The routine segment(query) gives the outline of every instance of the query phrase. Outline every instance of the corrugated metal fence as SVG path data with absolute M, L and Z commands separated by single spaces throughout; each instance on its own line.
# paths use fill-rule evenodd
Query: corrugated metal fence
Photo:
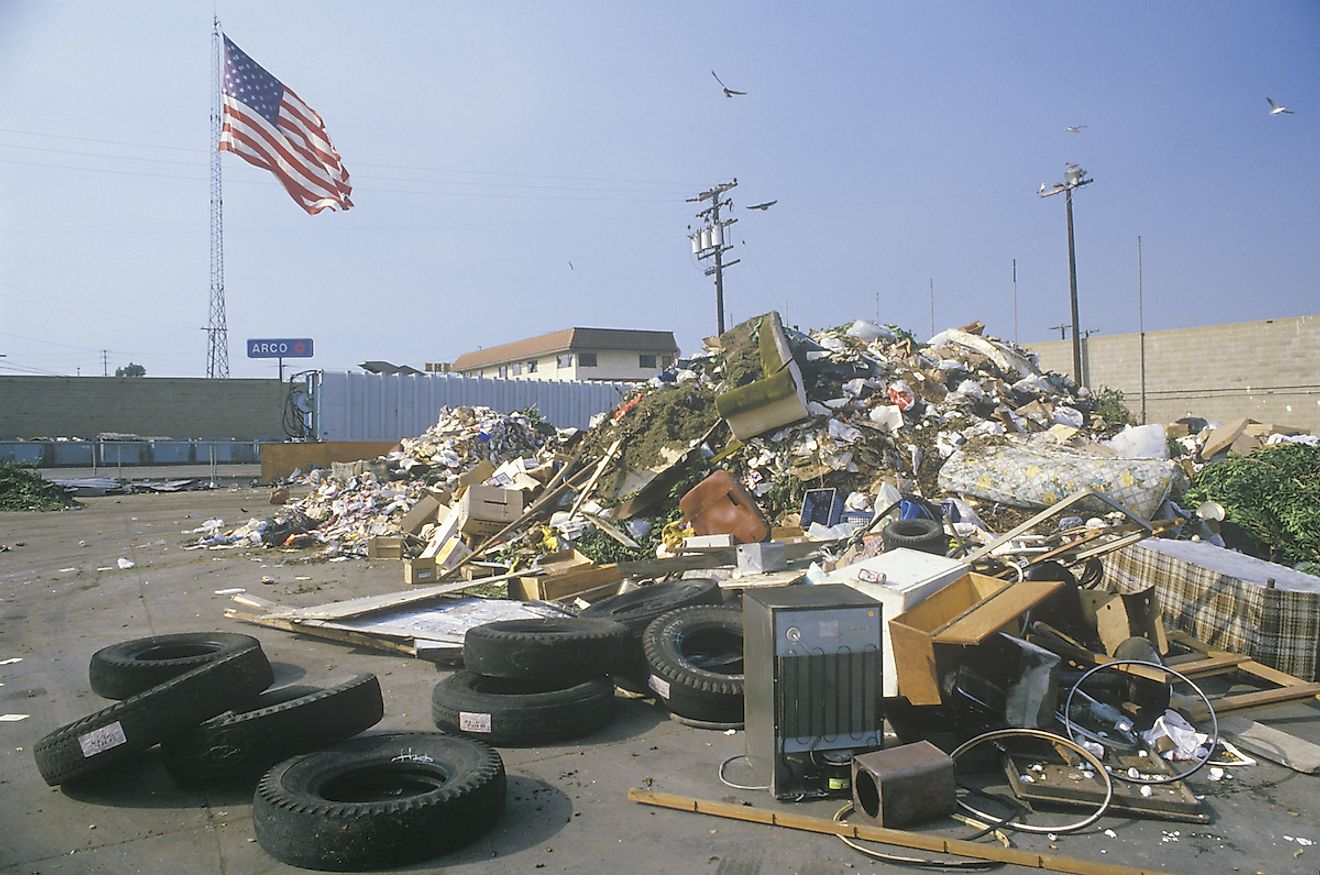
M 320 372 L 313 390 L 314 428 L 320 440 L 335 441 L 393 440 L 419 435 L 435 424 L 440 407 L 484 406 L 506 413 L 535 406 L 541 415 L 556 426 L 585 428 L 593 415 L 614 409 L 634 384 L 614 382 L 571 382 L 483 379 L 452 374 L 390 375 L 350 372 Z

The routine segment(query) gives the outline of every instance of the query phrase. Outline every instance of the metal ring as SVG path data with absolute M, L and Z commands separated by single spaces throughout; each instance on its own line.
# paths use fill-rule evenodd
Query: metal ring
M 1062 722 L 1070 740 L 1075 740 L 1073 734 L 1074 727 L 1069 715 L 1074 694 L 1089 677 L 1102 670 L 1123 665 L 1135 665 L 1156 669 L 1173 675 L 1190 686 L 1198 695 L 1205 704 L 1212 724 L 1212 733 L 1206 744 L 1207 754 L 1188 770 L 1178 774 L 1151 779 L 1133 778 L 1123 772 L 1111 772 L 1113 776 L 1128 783 L 1150 785 L 1162 785 L 1185 779 L 1195 773 L 1209 762 L 1219 741 L 1219 727 L 1214 709 L 1205 693 L 1187 677 L 1176 670 L 1160 664 L 1144 660 L 1130 659 L 1121 659 L 1107 662 L 1092 668 L 1082 674 L 1070 690 L 1066 698 L 1062 715 Z
M 1040 834 L 1075 832 L 1093 824 L 1107 811 L 1113 798 L 1113 783 L 1110 775 L 1099 758 L 1072 739 L 1042 730 L 1027 728 L 1008 728 L 986 732 L 963 742 L 949 756 L 955 762 L 960 755 L 986 741 L 1012 737 L 1031 737 L 1066 746 L 1078 753 L 1084 760 L 1092 764 L 1097 774 L 1104 776 L 1105 796 L 1097 809 L 1088 817 L 1073 823 L 1056 826 L 1037 826 L 1016 822 L 1010 823 L 979 811 L 960 799 L 955 801 L 959 807 L 984 821 L 1011 829 Z

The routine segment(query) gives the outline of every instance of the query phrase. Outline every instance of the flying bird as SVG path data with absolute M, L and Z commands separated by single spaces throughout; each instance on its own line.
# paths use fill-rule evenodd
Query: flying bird
M 572 261 L 570 260 L 568 261 L 568 265 L 570 268 L 570 270 L 575 270 L 575 268 Z
M 1271 108 L 1269 114 L 1273 116 L 1281 114 L 1295 114 L 1293 111 L 1283 106 L 1276 104 L 1272 98 L 1267 97 L 1267 102 Z
M 774 200 L 748 206 L 746 209 L 753 210 L 758 210 L 765 211 L 777 203 L 777 200 Z
M 730 98 L 734 96 L 744 96 L 747 92 L 732 90 L 722 82 L 714 70 L 711 70 L 712 75 L 721 86 L 725 97 Z
M 1088 127 L 1088 125 L 1077 125 L 1075 126 L 1069 126 L 1065 128 L 1066 132 L 1073 133 L 1080 133 L 1082 129 Z

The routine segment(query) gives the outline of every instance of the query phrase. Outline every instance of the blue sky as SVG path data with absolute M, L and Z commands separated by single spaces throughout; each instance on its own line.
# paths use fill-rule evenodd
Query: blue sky
M 1074 195 L 1081 328 L 1111 334 L 1137 330 L 1137 235 L 1142 237 L 1147 330 L 1320 313 L 1320 2 L 636 3 L 265 3 L 218 0 L 225 33 L 320 112 L 353 178 L 355 209 L 307 217 L 267 174 L 225 154 L 225 271 L 231 376 L 274 377 L 274 361 L 245 359 L 245 337 L 314 337 L 313 366 L 337 371 L 371 358 L 415 365 L 572 325 L 672 330 L 689 353 L 715 328 L 714 292 L 685 239 L 696 208 L 684 199 L 736 176 L 733 267 L 725 275 L 729 323 L 774 308 L 805 329 L 876 316 L 928 336 L 932 279 L 937 329 L 980 319 L 998 336 L 1015 336 L 1011 261 L 1017 260 L 1017 337 L 1025 343 L 1059 337 L 1049 327 L 1069 319 L 1064 199 L 1037 197 L 1039 183 L 1061 180 L 1065 162 L 1078 161 L 1096 181 Z M 209 106 L 212 3 L 0 2 L 0 373 L 97 374 L 136 361 L 151 375 L 204 376 L 209 293 Z M 710 72 L 747 95 L 726 100 Z M 1297 112 L 1270 118 L 1266 95 Z M 766 199 L 779 202 L 764 214 L 743 209 Z

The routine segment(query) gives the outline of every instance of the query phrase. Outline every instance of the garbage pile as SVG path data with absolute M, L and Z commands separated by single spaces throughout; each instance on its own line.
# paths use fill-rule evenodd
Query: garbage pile
M 369 538 L 399 534 L 402 517 L 429 493 L 452 494 L 460 490 L 463 477 L 483 465 L 491 466 L 552 451 L 559 439 L 554 428 L 534 416 L 522 413 L 502 414 L 485 407 L 442 408 L 436 424 L 420 436 L 403 439 L 398 449 L 378 459 L 335 464 L 329 469 L 314 469 L 307 474 L 296 473 L 288 480 L 312 487 L 309 494 L 285 504 L 268 519 L 254 519 L 225 533 L 218 522 L 205 531 L 199 543 L 208 547 L 258 545 L 300 548 L 323 545 L 323 556 L 366 556 Z M 272 501 L 286 502 L 290 492 L 285 488 L 275 490 Z

